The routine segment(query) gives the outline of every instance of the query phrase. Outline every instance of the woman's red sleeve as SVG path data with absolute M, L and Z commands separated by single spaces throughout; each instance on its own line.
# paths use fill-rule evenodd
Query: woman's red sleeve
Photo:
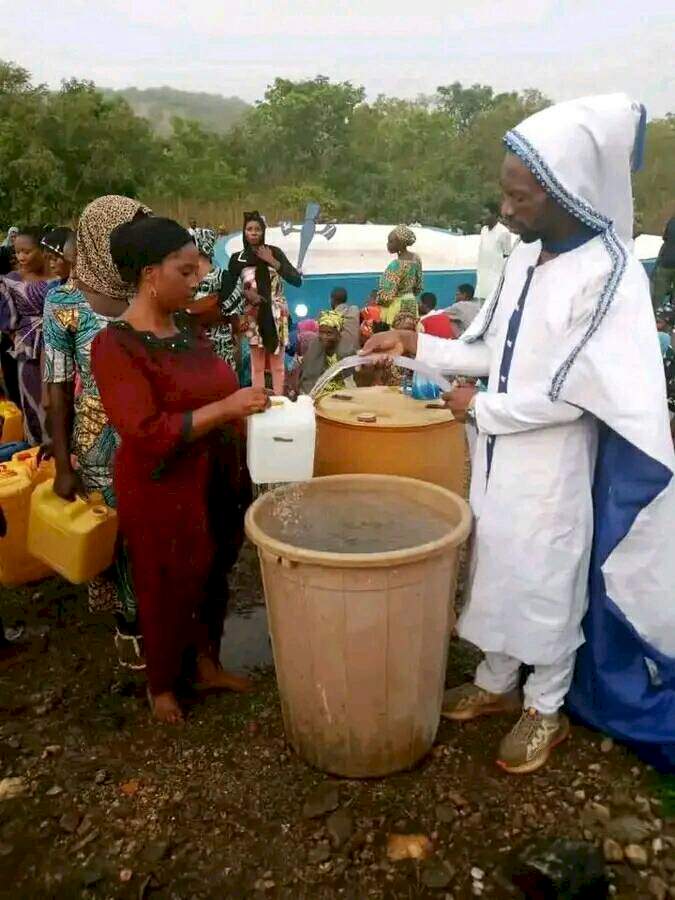
M 92 369 L 104 408 L 111 423 L 123 442 L 137 443 L 139 452 L 146 456 L 155 456 L 162 460 L 188 438 L 192 428 L 192 413 L 170 413 L 163 411 L 144 370 L 142 358 L 130 352 L 112 327 L 108 327 L 99 333 L 94 340 L 91 353 Z

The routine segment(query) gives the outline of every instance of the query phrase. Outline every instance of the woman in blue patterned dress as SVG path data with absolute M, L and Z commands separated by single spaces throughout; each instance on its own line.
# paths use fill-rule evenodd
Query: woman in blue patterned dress
M 49 390 L 50 415 L 56 467 L 55 492 L 65 499 L 73 500 L 77 494 L 100 492 L 108 506 L 115 507 L 112 479 L 113 456 L 118 445 L 118 438 L 105 413 L 91 369 L 91 344 L 98 333 L 122 314 L 128 305 L 129 289 L 122 281 L 110 255 L 109 243 L 110 233 L 118 225 L 150 212 L 138 201 L 118 196 L 105 196 L 94 201 L 83 211 L 77 230 L 75 267 L 70 281 L 50 292 L 45 305 L 44 322 L 45 366 L 44 378 Z M 136 633 L 136 605 L 124 551 L 121 546 L 112 569 L 89 584 L 89 603 L 91 611 L 114 611 L 117 625 L 116 643 L 122 662 L 141 667 L 141 656 Z
M 199 315 L 207 326 L 207 332 L 216 354 L 237 371 L 237 362 L 236 333 L 239 315 L 244 314 L 245 300 L 240 281 L 233 279 L 228 270 L 214 266 L 213 257 L 217 235 L 215 231 L 207 228 L 196 228 L 191 232 L 204 266 L 204 275 L 196 290 L 194 304 L 188 309 L 191 313 Z

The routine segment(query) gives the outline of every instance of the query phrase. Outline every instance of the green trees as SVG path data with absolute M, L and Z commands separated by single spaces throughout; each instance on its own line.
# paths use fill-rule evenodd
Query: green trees
M 153 169 L 159 148 L 147 122 L 133 115 L 125 101 L 105 98 L 90 82 L 67 81 L 56 93 L 50 93 L 42 86 L 32 87 L 26 72 L 8 63 L 0 63 L 0 218 L 4 221 L 67 221 L 75 217 L 87 202 L 103 193 L 121 193 L 136 196 L 147 182 L 147 173 Z
M 675 214 L 675 167 L 672 162 L 675 158 L 675 115 L 669 114 L 663 119 L 654 121 L 648 124 L 644 168 L 634 177 L 635 205 L 645 231 L 661 234 L 667 220 Z
M 319 200 L 325 196 L 333 214 L 358 220 L 419 220 L 429 224 L 472 228 L 479 218 L 484 201 L 497 193 L 502 131 L 549 101 L 536 91 L 496 95 L 489 86 L 477 85 L 465 88 L 459 83 L 439 87 L 435 96 L 411 101 L 382 97 L 366 104 L 364 90 L 347 82 L 334 84 L 322 77 L 298 82 L 277 79 L 260 102 L 229 135 L 229 151 L 245 173 L 247 188 L 257 193 L 267 190 L 276 198 L 289 196 L 289 186 L 308 185 Z
M 182 200 L 205 202 L 215 199 L 229 199 L 244 188 L 242 173 L 234 169 L 228 159 L 228 149 L 224 138 L 206 130 L 196 123 L 174 117 L 172 124 L 172 134 L 161 142 L 160 152 L 148 180 L 148 188 L 153 197 L 171 197 Z
M 474 230 L 486 200 L 498 197 L 503 132 L 550 102 L 536 90 L 496 94 L 488 85 L 463 86 L 458 82 L 438 88 L 434 96 L 405 100 L 381 96 L 367 103 L 364 88 L 321 76 L 296 82 L 279 78 L 270 85 L 261 101 L 241 113 L 236 125 L 225 133 L 173 115 L 175 105 L 153 107 L 153 119 L 162 124 L 160 129 L 135 113 L 120 93 L 99 91 L 91 82 L 66 81 L 56 93 L 31 83 L 30 73 L 14 64 L 0 61 L 0 229 L 15 221 L 73 221 L 89 200 L 108 192 L 142 197 L 164 212 L 183 217 L 188 214 L 238 228 L 241 210 L 255 205 L 275 217 L 300 217 L 309 198 L 320 202 L 325 215 L 355 221 L 419 221 L 428 225 Z M 675 148 L 675 117 L 649 123 L 645 170 L 636 177 L 636 201 L 645 231 L 660 231 L 670 214 L 675 192 L 675 173 L 671 164 Z M 217 98 L 201 97 L 212 113 Z M 160 105 L 164 88 L 152 94 Z
M 319 76 L 315 79 L 297 82 L 278 78 L 267 90 L 263 100 L 256 105 L 233 131 L 229 142 L 232 153 L 246 169 L 248 177 L 258 183 L 276 186 L 301 182 L 325 183 L 328 187 L 333 173 L 342 167 L 349 142 L 351 120 L 355 109 L 364 99 L 364 89 L 354 87 L 348 82 L 333 84 L 325 77 Z

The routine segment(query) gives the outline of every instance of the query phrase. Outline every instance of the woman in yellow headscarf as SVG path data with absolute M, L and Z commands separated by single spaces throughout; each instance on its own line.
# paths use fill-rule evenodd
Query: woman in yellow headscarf
M 344 324 L 344 316 L 340 312 L 331 309 L 321 313 L 318 318 L 319 331 L 317 337 L 312 340 L 303 356 L 298 375 L 298 388 L 300 393 L 310 393 L 320 376 L 328 369 L 338 361 L 337 349 Z M 331 392 L 344 387 L 344 381 L 339 377 L 329 383 L 323 393 Z
M 405 225 L 399 225 L 388 235 L 387 248 L 389 253 L 396 254 L 396 258 L 388 265 L 380 279 L 380 285 L 377 296 L 377 304 L 382 307 L 381 320 L 387 324 L 392 325 L 395 318 L 401 312 L 408 312 L 418 316 L 417 296 L 422 292 L 423 280 L 422 264 L 418 255 L 407 249 L 414 244 L 416 237 L 413 231 Z

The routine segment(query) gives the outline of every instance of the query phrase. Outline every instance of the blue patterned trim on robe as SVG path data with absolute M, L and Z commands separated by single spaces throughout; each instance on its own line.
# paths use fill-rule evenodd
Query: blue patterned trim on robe
M 603 231 L 611 226 L 611 220 L 597 211 L 586 201 L 564 187 L 537 151 L 526 138 L 515 129 L 506 133 L 503 140 L 507 148 L 518 157 L 525 164 L 549 195 L 553 197 L 558 203 L 572 215 L 596 231 Z
M 625 271 L 627 262 L 627 250 L 614 232 L 613 228 L 609 228 L 602 235 L 603 242 L 612 262 L 612 268 L 603 288 L 600 298 L 593 312 L 590 323 L 581 339 L 557 371 L 553 379 L 549 393 L 549 397 L 553 401 L 558 399 L 567 376 L 578 355 L 599 327 L 614 298 L 620 281 Z
M 612 268 L 606 281 L 586 332 L 556 372 L 549 391 L 549 396 L 552 401 L 559 399 L 566 377 L 579 354 L 600 325 L 613 300 L 627 264 L 627 251 L 613 229 L 611 220 L 597 211 L 586 201 L 564 187 L 534 147 L 524 136 L 514 129 L 505 134 L 504 141 L 507 148 L 525 164 L 549 195 L 574 217 L 602 235 L 603 243 L 612 263 Z M 490 318 L 495 313 L 491 309 Z

